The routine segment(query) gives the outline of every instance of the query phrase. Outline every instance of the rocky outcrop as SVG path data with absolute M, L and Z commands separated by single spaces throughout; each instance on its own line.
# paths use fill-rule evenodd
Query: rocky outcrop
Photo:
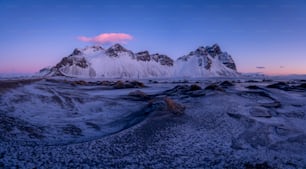
M 90 65 L 89 64 L 85 58 L 83 57 L 73 57 L 69 56 L 71 57 L 65 57 L 54 67 L 56 68 L 60 68 L 64 66 L 70 66 L 75 65 L 82 68 L 86 68 Z
M 111 57 L 117 57 L 121 54 L 119 53 L 125 52 L 130 53 L 128 54 L 133 55 L 133 52 L 129 51 L 131 50 L 128 50 L 119 44 L 116 44 L 107 49 L 105 53 Z
M 166 55 L 162 55 L 157 53 L 158 54 L 153 54 L 152 57 L 153 60 L 161 64 L 161 65 L 172 66 L 173 66 L 174 62 L 171 58 Z
M 220 48 L 218 44 L 214 44 L 214 45 L 210 47 L 208 46 L 205 48 L 204 48 L 207 53 L 213 57 L 215 57 L 221 54 L 222 54 L 221 48 Z
M 174 61 L 169 57 L 166 55 L 162 55 L 157 53 L 155 54 L 149 55 L 151 54 L 147 51 L 142 51 L 144 52 L 139 52 L 135 54 L 137 62 L 138 61 L 152 61 L 150 60 L 160 63 L 161 65 L 168 66 L 173 66 Z
M 135 54 L 136 56 L 136 60 L 139 61 L 150 61 L 151 59 L 151 57 L 148 51 L 142 51 L 144 52 L 139 52 Z

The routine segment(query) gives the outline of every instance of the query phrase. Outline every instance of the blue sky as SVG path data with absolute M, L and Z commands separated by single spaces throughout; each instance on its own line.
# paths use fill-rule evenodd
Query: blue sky
M 273 74 L 306 73 L 306 0 L 262 0 L 252 1 L 238 0 L 234 1 L 220 0 L 191 0 L 182 2 L 177 0 L 169 1 L 148 0 L 118 1 L 83 1 L 71 0 L 67 1 L 45 0 L 0 0 L 0 72 L 5 73 L 16 72 L 34 72 L 45 66 L 53 65 L 63 57 L 69 55 L 74 48 L 87 46 L 91 44 L 79 41 L 76 37 L 83 36 L 93 37 L 103 33 L 125 33 L 133 36 L 133 40 L 124 45 L 135 52 L 146 49 L 152 52 L 158 52 L 166 54 L 173 58 L 186 54 L 198 47 L 218 43 L 222 49 L 232 55 L 237 64 L 239 71 L 244 72 L 262 72 Z M 259 69 L 255 67 L 264 67 L 264 69 Z

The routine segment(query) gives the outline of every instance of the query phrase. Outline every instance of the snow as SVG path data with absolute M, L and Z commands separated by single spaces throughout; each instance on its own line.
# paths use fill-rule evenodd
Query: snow
M 107 86 L 93 85 L 71 85 L 70 81 L 81 80 L 93 82 L 97 79 L 84 79 L 54 78 L 37 81 L 1 92 L 0 99 L 0 168 L 10 168 L 18 166 L 20 168 L 145 168 L 245 168 L 246 164 L 254 165 L 266 163 L 273 168 L 306 168 L 306 162 L 306 114 L 305 91 L 286 91 L 268 88 L 265 86 L 280 81 L 279 77 L 268 81 L 260 81 L 250 82 L 246 79 L 234 78 L 191 78 L 187 80 L 171 79 L 154 79 L 157 83 L 153 83 L 146 79 L 142 80 L 147 88 L 115 89 Z M 162 108 L 153 109 L 146 107 L 152 103 L 156 106 L 160 106 L 165 96 L 186 107 L 185 114 L 177 116 Z M 198 84 L 203 89 L 192 93 L 204 93 L 204 95 L 195 96 L 178 91 L 172 95 L 168 95 L 163 92 L 180 85 Z M 154 98 L 149 101 L 132 99 L 128 94 L 136 90 L 140 90 Z M 219 84 L 225 80 L 229 80 L 234 86 L 224 87 L 220 90 L 204 90 L 210 84 Z M 252 110 L 269 111 L 272 117 L 258 117 L 251 114 Z M 263 107 L 262 103 L 271 103 L 275 101 L 280 102 L 281 107 Z M 260 89 L 247 89 L 248 85 L 256 85 Z M 295 80 L 296 85 L 306 83 L 301 80 Z M 30 133 L 43 135 L 43 137 L 36 137 Z M 293 80 L 285 76 L 286 82 Z
M 173 77 L 181 77 L 179 76 L 188 77 L 210 77 L 227 76 L 231 77 L 232 76 L 238 76 L 238 73 L 235 71 L 226 67 L 223 63 L 219 61 L 218 57 L 214 58 L 208 55 L 207 57 L 211 60 L 212 60 L 211 67 L 211 68 L 206 70 L 204 66 L 199 66 L 199 60 L 203 60 L 200 62 L 205 62 L 204 59 L 206 57 L 202 58 L 192 56 L 188 58 L 188 61 L 181 60 L 177 60 L 175 63 L 174 69 L 174 73 Z

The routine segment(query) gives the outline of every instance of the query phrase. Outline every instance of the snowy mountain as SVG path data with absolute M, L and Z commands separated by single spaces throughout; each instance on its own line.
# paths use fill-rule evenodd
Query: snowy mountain
M 236 76 L 238 75 L 235 64 L 231 56 L 226 53 L 221 51 L 220 47 L 216 44 L 211 47 L 201 47 L 196 50 L 189 53 L 189 54 L 179 58 L 175 61 L 166 55 L 155 53 L 157 54 L 151 54 L 147 51 L 135 53 L 125 48 L 119 44 L 116 44 L 107 49 L 105 49 L 100 46 L 93 46 L 82 49 L 75 49 L 69 56 L 65 57 L 56 65 L 50 68 L 45 68 L 40 71 L 41 74 L 49 76 L 59 76 L 82 77 L 96 77 L 119 78 L 135 78 L 158 77 L 181 77 L 186 76 L 191 77 L 214 76 Z

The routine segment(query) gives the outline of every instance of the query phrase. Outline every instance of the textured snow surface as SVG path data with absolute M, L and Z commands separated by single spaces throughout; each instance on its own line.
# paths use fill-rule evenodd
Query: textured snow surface
M 55 79 L 44 79 L 5 81 L 0 81 L 0 168 L 149 168 L 246 168 L 252 166 L 258 166 L 276 168 L 306 168 L 306 97 L 305 80 L 274 80 L 260 79 L 252 80 L 235 78 L 231 79 L 214 78 L 182 80 L 176 79 L 142 80 L 146 87 L 140 88 L 119 88 L 109 81 L 105 85 L 89 79 L 84 81 L 79 79 L 57 78 Z M 186 112 L 182 115 L 176 115 L 163 108 L 163 100 L 166 96 L 184 107 Z M 144 92 L 149 97 L 132 97 L 129 93 L 138 90 Z

